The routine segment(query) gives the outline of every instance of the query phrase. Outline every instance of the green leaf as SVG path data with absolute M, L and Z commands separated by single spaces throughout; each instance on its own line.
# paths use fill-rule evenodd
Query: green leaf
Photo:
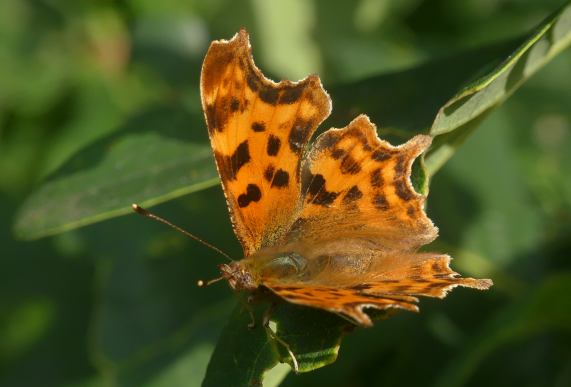
M 235 308 L 228 322 L 221 335 L 208 366 L 205 378 L 203 382 L 203 387 L 214 386 L 261 386 L 264 373 L 274 367 L 279 361 L 279 354 L 275 342 L 269 337 L 264 327 L 259 324 L 253 329 L 247 328 L 251 321 L 250 316 L 243 304 L 239 304 Z
M 475 128 L 487 114 L 507 98 L 530 77 L 563 50 L 571 44 L 571 2 L 567 4 L 543 22 L 511 53 L 498 65 L 461 89 L 439 109 L 429 132 L 432 136 L 441 136 L 425 158 L 429 174 L 433 175 L 451 156 L 454 151 Z
M 327 313 L 320 310 L 283 303 L 279 305 L 273 315 L 273 319 L 276 323 L 277 335 L 288 345 L 295 356 L 299 366 L 299 372 L 309 372 L 327 365 L 333 363 L 337 358 L 343 334 L 353 329 L 354 325 L 331 313 Z M 286 361 L 293 366 L 290 356 L 283 345 L 277 347 L 280 351 L 282 361 Z
M 393 73 L 379 75 L 356 82 L 336 86 L 331 89 L 333 104 L 332 116 L 321 127 L 321 131 L 332 127 L 343 127 L 358 114 L 367 114 L 378 127 L 380 136 L 394 144 L 400 144 L 417 134 L 428 132 L 436 114 L 444 103 L 481 69 L 508 56 L 520 43 L 521 39 L 459 53 L 406 70 Z M 412 179 L 415 190 L 427 195 L 430 175 L 423 158 L 418 158 L 414 165 Z M 447 146 L 448 142 L 435 138 L 431 150 Z
M 378 75 L 354 82 L 341 84 L 328 88 L 333 102 L 332 116 L 321 127 L 322 131 L 332 126 L 342 127 L 359 114 L 367 114 L 377 126 L 380 136 L 396 144 L 404 142 L 416 134 L 428 132 L 436 114 L 443 104 L 482 68 L 507 56 L 518 46 L 521 39 L 497 44 L 456 53 L 449 56 L 431 61 L 409 69 Z
M 530 34 L 516 40 L 455 54 L 449 57 L 433 61 L 408 70 L 376 76 L 356 82 L 339 85 L 331 89 L 332 99 L 334 104 L 332 116 L 321 129 L 344 126 L 359 113 L 368 114 L 379 127 L 380 135 L 396 143 L 401 143 L 416 134 L 427 132 L 436 138 L 425 159 L 428 176 L 432 176 L 452 155 L 456 149 L 483 120 L 491 111 L 507 98 L 530 77 L 571 43 L 571 5 L 568 4 L 543 22 Z
M 256 323 L 256 327 L 252 329 L 247 326 L 252 321 L 244 302 L 236 307 L 217 344 L 206 374 L 203 386 L 240 386 L 261 385 L 268 371 L 280 363 L 287 363 L 294 367 L 289 351 L 293 353 L 298 364 L 299 372 L 309 372 L 334 362 L 337 357 L 343 333 L 351 329 L 353 325 L 333 314 L 280 302 L 273 307 L 265 303 L 257 305 L 253 309 Z M 274 334 L 268 332 L 262 325 L 264 313 L 270 313 L 270 328 Z M 280 339 L 275 339 L 275 334 Z
M 211 150 L 204 140 L 206 133 L 200 134 L 198 130 L 189 132 L 188 128 L 203 128 L 202 118 L 166 109 L 156 109 L 131 120 L 122 131 L 93 144 L 78 154 L 27 199 L 17 216 L 14 230 L 17 236 L 23 239 L 33 239 L 69 230 L 130 212 L 132 203 L 149 206 L 217 184 L 218 179 L 212 158 Z

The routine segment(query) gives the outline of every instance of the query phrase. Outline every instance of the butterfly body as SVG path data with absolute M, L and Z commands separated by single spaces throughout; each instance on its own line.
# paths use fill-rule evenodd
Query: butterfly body
M 410 178 L 413 161 L 431 145 L 431 137 L 419 134 L 398 147 L 378 138 L 376 128 L 366 115 L 360 115 L 343 128 L 326 130 L 308 149 L 309 141 L 316 128 L 331 112 L 331 100 L 315 74 L 297 82 L 283 81 L 276 83 L 266 78 L 254 64 L 247 32 L 242 30 L 231 39 L 212 42 L 204 61 L 201 78 L 201 96 L 210 138 L 234 230 L 244 249 L 244 259 L 220 266 L 221 272 L 233 289 L 254 291 L 263 286 L 286 301 L 338 313 L 359 325 L 370 326 L 372 321 L 363 310 L 370 307 L 379 309 L 398 308 L 416 311 L 417 295 L 443 298 L 449 290 L 457 286 L 488 289 L 492 281 L 461 277 L 449 268 L 450 256 L 443 254 L 418 252 L 419 248 L 435 240 L 438 231 L 424 211 L 425 197 L 414 190 Z
M 298 253 L 291 251 L 276 252 L 269 249 L 271 251 L 262 251 L 255 255 L 242 260 L 220 265 L 221 274 L 228 280 L 231 287 L 235 290 L 248 290 L 252 291 L 257 289 L 264 284 L 266 278 L 274 278 L 284 282 L 302 279 L 316 269 L 315 264 L 311 264 L 308 260 Z

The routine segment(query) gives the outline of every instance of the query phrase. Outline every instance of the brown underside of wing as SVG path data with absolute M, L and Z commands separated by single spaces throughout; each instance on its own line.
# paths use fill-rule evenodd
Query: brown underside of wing
M 395 308 L 413 311 L 418 311 L 416 296 L 444 298 L 452 288 L 459 286 L 485 290 L 492 286 L 492 280 L 486 279 L 462 278 L 449 267 L 450 257 L 446 255 L 431 255 L 427 253 L 417 255 L 425 258 L 408 267 L 395 267 L 389 271 L 384 271 L 379 267 L 379 272 L 371 271 L 360 277 L 362 282 L 356 283 L 349 278 L 338 278 L 338 286 L 310 283 L 292 282 L 281 284 L 269 280 L 263 284 L 288 302 L 322 309 L 342 315 L 352 320 L 358 325 L 367 326 L 373 325 L 370 319 L 364 312 L 363 308 L 371 308 L 382 309 Z
M 306 287 L 286 285 L 279 285 L 265 284 L 268 288 L 280 297 L 291 303 L 322 309 L 331 312 L 339 314 L 349 319 L 358 325 L 365 326 L 371 326 L 372 322 L 370 318 L 363 310 L 365 308 L 373 308 L 382 310 L 392 308 L 398 308 L 416 312 L 418 308 L 414 303 L 418 300 L 413 297 L 394 296 L 396 297 L 368 294 L 352 289 L 338 289 L 331 287 L 310 286 Z
M 388 265 L 386 261 L 384 265 L 380 262 L 371 267 L 364 285 L 357 285 L 361 290 L 369 293 L 403 295 L 412 295 L 444 298 L 450 290 L 457 286 L 473 288 L 483 290 L 487 289 L 492 285 L 492 281 L 488 279 L 463 278 L 450 268 L 451 257 L 445 254 L 417 253 L 408 256 L 404 254 L 401 258 L 402 262 L 398 264 Z

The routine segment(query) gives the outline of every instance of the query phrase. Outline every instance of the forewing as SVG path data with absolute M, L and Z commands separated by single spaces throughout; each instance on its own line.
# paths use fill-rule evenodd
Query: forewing
M 303 240 L 307 243 L 315 243 L 328 238 L 349 238 L 357 236 L 363 239 L 371 239 L 384 248 L 402 251 L 414 251 L 419 247 L 433 240 L 437 234 L 437 230 L 423 210 L 425 197 L 415 192 L 410 181 L 412 162 L 432 143 L 429 136 L 417 135 L 401 146 L 394 146 L 378 138 L 375 126 L 362 114 L 342 129 L 330 129 L 318 137 L 302 167 L 302 210 L 289 235 L 289 241 Z
M 264 246 L 275 244 L 290 227 L 299 203 L 301 159 L 307 143 L 315 129 L 330 113 L 331 103 L 317 76 L 310 76 L 299 82 L 284 81 L 275 83 L 265 78 L 253 62 L 248 35 L 244 29 L 228 41 L 216 41 L 211 44 L 203 64 L 201 78 L 201 97 L 213 150 L 226 197 L 233 226 L 247 256 Z

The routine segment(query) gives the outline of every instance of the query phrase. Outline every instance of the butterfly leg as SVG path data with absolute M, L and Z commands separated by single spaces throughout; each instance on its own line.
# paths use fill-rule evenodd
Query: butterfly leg
M 244 307 L 247 311 L 251 319 L 250 323 L 248 323 L 248 328 L 253 329 L 257 326 L 253 305 L 262 302 L 266 302 L 269 300 L 273 300 L 273 295 L 266 290 L 258 290 L 248 295 L 245 302 L 243 298 L 241 298 Z
M 245 300 L 243 296 L 239 297 L 239 299 L 242 305 L 242 311 L 246 311 L 250 317 L 250 321 L 247 325 L 248 329 L 254 329 L 256 326 L 256 321 L 253 307 L 252 305 L 255 301 L 255 296 L 251 295 L 249 295 Z
M 271 329 L 270 324 L 270 319 L 273 311 L 277 303 L 273 302 L 269 306 L 264 313 L 263 318 L 263 325 L 268 335 L 274 340 L 280 344 L 285 348 L 289 355 L 292 360 L 294 371 L 295 373 L 299 373 L 299 365 L 295 356 L 289 345 L 282 339 Z
M 252 294 L 247 297 L 246 305 L 245 306 L 250 316 L 251 321 L 247 324 L 249 329 L 254 329 L 256 326 L 256 322 L 255 317 L 252 306 L 255 300 L 255 298 Z

